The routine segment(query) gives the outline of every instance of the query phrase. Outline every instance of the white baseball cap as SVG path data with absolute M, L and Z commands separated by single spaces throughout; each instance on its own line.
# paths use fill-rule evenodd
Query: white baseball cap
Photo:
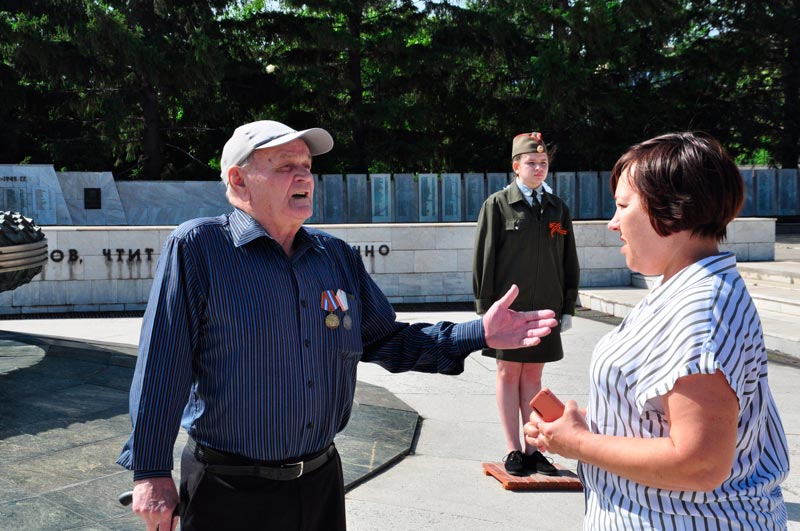
M 269 148 L 288 143 L 301 137 L 308 146 L 312 156 L 321 155 L 331 150 L 333 146 L 333 140 L 331 136 L 326 130 L 319 128 L 313 128 L 297 131 L 279 122 L 267 120 L 263 120 L 246 124 L 236 128 L 232 136 L 226 143 L 223 149 L 220 163 L 222 180 L 227 183 L 227 175 L 230 167 L 241 164 L 254 150 Z

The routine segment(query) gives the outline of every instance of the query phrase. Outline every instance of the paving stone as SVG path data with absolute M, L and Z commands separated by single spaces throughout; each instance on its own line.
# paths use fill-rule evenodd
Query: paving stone
M 89 526 L 92 522 L 78 514 L 40 497 L 34 497 L 15 500 L 0 504 L 0 521 L 3 529 L 19 531 L 57 531 Z
M 34 336 L 0 332 L 0 529 L 47 531 L 65 529 L 91 531 L 142 531 L 142 521 L 116 500 L 119 494 L 132 488 L 132 473 L 121 468 L 115 462 L 129 434 L 128 393 L 136 357 L 121 352 L 111 355 L 102 349 L 88 348 L 86 352 L 79 352 L 79 342 L 58 340 L 50 345 Z M 353 486 L 409 453 L 415 434 L 418 416 L 410 407 L 377 385 L 358 385 L 350 425 L 335 440 L 342 457 L 346 486 Z M 188 435 L 181 429 L 174 448 L 175 478 L 179 478 L 181 454 Z

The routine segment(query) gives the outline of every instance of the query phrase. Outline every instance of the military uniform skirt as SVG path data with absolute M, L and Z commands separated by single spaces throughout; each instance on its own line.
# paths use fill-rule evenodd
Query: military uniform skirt
M 506 350 L 488 348 L 482 349 L 482 355 L 504 361 L 527 363 L 544 363 L 557 361 L 563 359 L 563 351 L 559 327 L 552 330 L 550 334 L 542 338 L 541 342 L 538 346 Z

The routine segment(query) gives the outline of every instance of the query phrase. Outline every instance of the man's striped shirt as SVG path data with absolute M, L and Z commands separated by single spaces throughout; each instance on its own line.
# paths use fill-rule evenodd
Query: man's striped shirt
M 661 398 L 672 389 L 677 379 L 687 375 L 723 373 L 739 400 L 739 420 L 734 463 L 729 478 L 711 492 L 674 491 L 644 486 L 591 465 L 580 463 L 578 472 L 585 486 L 586 502 L 585 530 L 778 530 L 786 528 L 787 514 L 779 485 L 789 472 L 787 444 L 781 421 L 768 385 L 766 352 L 759 316 L 737 269 L 734 254 L 726 253 L 707 258 L 688 267 L 649 293 L 616 328 L 600 341 L 594 351 L 591 366 L 591 386 L 587 417 L 592 432 L 616 436 L 645 438 L 668 437 L 669 433 Z
M 232 214 L 189 221 L 178 227 L 165 243 L 154 280 L 140 338 L 139 355 L 130 393 L 130 413 L 134 429 L 117 462 L 134 472 L 135 479 L 169 475 L 173 465 L 173 447 L 180 423 L 196 441 L 215 449 L 265 461 L 284 461 L 323 450 L 349 421 L 356 382 L 356 366 L 359 361 L 376 362 L 391 372 L 416 371 L 454 374 L 461 373 L 466 355 L 486 346 L 481 320 L 455 324 L 399 323 L 389 302 L 368 274 L 358 253 L 344 241 L 312 228 L 302 227 L 296 236 L 296 251 L 288 258 L 278 243 L 250 216 L 237 209 Z M 333 296 L 341 290 L 346 300 L 347 310 L 332 305 Z M 339 318 L 339 327 L 328 328 L 325 318 L 332 313 Z

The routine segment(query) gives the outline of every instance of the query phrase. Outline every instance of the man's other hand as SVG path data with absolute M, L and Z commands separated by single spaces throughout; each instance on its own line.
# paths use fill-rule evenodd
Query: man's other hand
M 145 521 L 147 531 L 175 531 L 178 523 L 178 515 L 174 513 L 179 501 L 179 496 L 172 477 L 160 477 L 138 480 L 134 483 L 132 511 Z

